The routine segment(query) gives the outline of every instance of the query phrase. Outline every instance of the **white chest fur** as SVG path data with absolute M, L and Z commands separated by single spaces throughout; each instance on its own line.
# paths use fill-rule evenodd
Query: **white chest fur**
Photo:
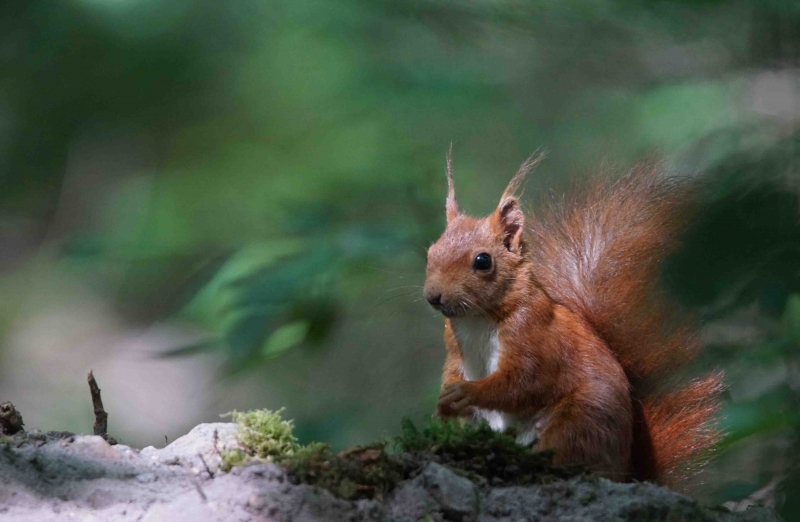
M 463 362 L 462 370 L 466 380 L 471 381 L 481 379 L 495 372 L 503 349 L 498 334 L 496 324 L 488 319 L 476 317 L 451 318 L 452 328 L 462 350 Z M 512 427 L 517 429 L 517 443 L 528 446 L 538 438 L 537 416 L 520 416 L 489 410 L 478 410 L 478 416 L 486 420 L 494 431 L 503 431 Z
M 496 325 L 488 319 L 469 317 L 467 318 L 457 318 L 451 320 L 455 335 L 459 342 L 463 356 L 463 370 L 466 380 L 472 381 L 483 378 L 496 371 L 501 350 Z

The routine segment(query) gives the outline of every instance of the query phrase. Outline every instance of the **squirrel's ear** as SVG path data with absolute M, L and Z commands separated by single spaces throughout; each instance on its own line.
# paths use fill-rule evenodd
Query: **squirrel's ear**
M 504 244 L 509 251 L 519 253 L 522 245 L 524 225 L 524 215 L 519 206 L 517 199 L 513 197 L 504 197 L 501 201 L 495 213 L 495 218 L 501 234 L 503 235 Z
M 446 172 L 448 184 L 448 191 L 446 203 L 446 210 L 447 222 L 449 223 L 458 215 L 459 211 L 454 189 L 453 172 L 452 149 L 452 144 L 451 142 L 446 158 Z
M 518 189 L 527 174 L 543 160 L 546 153 L 542 152 L 538 154 L 534 153 L 524 161 L 510 181 L 503 194 L 494 216 L 496 222 L 504 239 L 505 246 L 512 252 L 519 252 L 522 245 L 524 224 L 524 215 L 514 194 Z

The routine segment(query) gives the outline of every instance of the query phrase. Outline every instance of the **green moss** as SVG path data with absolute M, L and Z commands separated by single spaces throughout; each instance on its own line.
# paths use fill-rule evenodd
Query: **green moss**
M 332 454 L 328 446 L 323 444 L 315 444 L 302 449 L 282 462 L 293 482 L 311 484 L 322 487 L 345 499 L 374 498 L 381 498 L 392 489 L 404 476 L 402 463 L 387 452 L 384 444 L 376 444 L 364 447 L 356 447 L 337 454 Z
M 466 423 L 455 421 L 432 420 L 420 430 L 410 420 L 404 419 L 402 425 L 402 434 L 394 440 L 394 451 L 409 454 L 413 459 L 423 462 L 434 461 L 460 471 L 477 482 L 490 484 L 494 486 L 507 485 L 526 485 L 544 483 L 585 473 L 586 469 L 581 466 L 557 466 L 552 463 L 553 453 L 549 451 L 536 451 L 516 444 L 514 434 L 495 432 L 485 423 Z
M 293 421 L 281 419 L 282 409 L 274 412 L 266 409 L 243 412 L 234 411 L 229 414 L 238 426 L 237 440 L 248 454 L 263 459 L 278 458 L 293 454 L 300 446 L 293 434 Z
M 420 429 L 408 420 L 403 420 L 402 434 L 389 443 L 354 448 L 333 455 L 325 444 L 303 448 L 281 462 L 295 483 L 306 483 L 323 487 L 346 499 L 379 498 L 393 489 L 398 482 L 415 477 L 430 461 L 444 464 L 478 483 L 495 486 L 506 485 L 528 485 L 548 482 L 584 473 L 581 467 L 560 467 L 552 464 L 552 452 L 539 452 L 517 445 L 513 434 L 496 433 L 486 424 L 472 424 L 453 421 L 432 421 Z
M 395 451 L 414 452 L 424 451 L 437 448 L 448 448 L 453 449 L 463 445 L 471 445 L 485 443 L 503 447 L 507 451 L 526 453 L 526 449 L 516 444 L 514 435 L 510 433 L 495 432 L 485 423 L 471 423 L 448 420 L 433 419 L 421 429 L 417 428 L 412 421 L 406 418 L 401 422 L 401 435 L 395 438 L 393 444 Z
M 302 448 L 293 434 L 293 421 L 281 419 L 282 409 L 275 411 L 264 409 L 245 412 L 233 411 L 223 416 L 231 416 L 233 421 L 238 427 L 236 438 L 242 448 L 222 453 L 222 460 L 221 469 L 226 472 L 235 466 L 255 461 L 260 462 L 280 461 L 285 458 L 290 456 Z
M 244 452 L 238 449 L 233 449 L 235 450 L 222 452 L 220 455 L 222 459 L 220 466 L 221 470 L 226 472 L 236 466 L 244 464 L 250 458 Z
M 255 462 L 274 461 L 285 468 L 292 482 L 310 484 L 325 488 L 344 499 L 380 498 L 393 489 L 399 481 L 415 477 L 430 461 L 443 464 L 481 484 L 500 485 L 525 485 L 547 482 L 580 474 L 585 470 L 578 467 L 561 467 L 552 465 L 552 453 L 534 451 L 516 444 L 513 434 L 496 433 L 486 424 L 472 424 L 453 421 L 432 421 L 420 429 L 407 419 L 402 422 L 402 434 L 389 443 L 378 443 L 333 454 L 327 444 L 300 445 L 292 433 L 293 423 L 280 418 L 281 411 L 257 410 L 244 413 L 234 412 L 230 415 L 240 428 L 237 437 L 242 449 L 224 453 L 221 469 L 228 471 L 234 466 Z

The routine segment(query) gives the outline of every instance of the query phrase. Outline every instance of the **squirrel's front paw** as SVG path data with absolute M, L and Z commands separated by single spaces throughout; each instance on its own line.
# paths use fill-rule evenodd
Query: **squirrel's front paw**
M 438 415 L 445 418 L 450 417 L 469 416 L 473 414 L 475 405 L 472 393 L 472 388 L 468 382 L 464 381 L 447 384 L 441 391 L 438 401 L 436 411 Z

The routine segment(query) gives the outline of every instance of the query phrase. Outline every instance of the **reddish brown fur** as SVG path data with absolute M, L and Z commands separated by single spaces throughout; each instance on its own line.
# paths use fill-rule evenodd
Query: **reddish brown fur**
M 449 318 L 444 321 L 447 353 L 442 382 L 443 390 L 438 410 L 443 416 L 464 415 L 478 408 L 522 415 L 539 413 L 545 421 L 536 447 L 555 449 L 557 462 L 587 464 L 602 474 L 615 479 L 653 480 L 675 486 L 694 472 L 718 437 L 710 421 L 718 408 L 720 376 L 710 376 L 682 388 L 664 391 L 679 368 L 694 356 L 698 345 L 693 328 L 670 310 L 656 284 L 661 260 L 674 244 L 685 218 L 687 185 L 661 175 L 657 164 L 641 164 L 614 183 L 596 180 L 587 190 L 569 200 L 553 204 L 535 221 L 524 226 L 525 219 L 512 193 L 533 161 L 525 164 L 506 190 L 496 211 L 485 219 L 475 219 L 459 213 L 452 185 L 452 174 L 449 161 L 448 228 L 429 251 L 425 296 L 441 294 L 441 311 L 450 316 L 483 315 L 495 324 L 502 348 L 496 370 L 484 378 L 467 382 L 462 372 L 463 354 Z M 472 260 L 480 252 L 490 253 L 495 264 L 488 273 L 472 270 Z

